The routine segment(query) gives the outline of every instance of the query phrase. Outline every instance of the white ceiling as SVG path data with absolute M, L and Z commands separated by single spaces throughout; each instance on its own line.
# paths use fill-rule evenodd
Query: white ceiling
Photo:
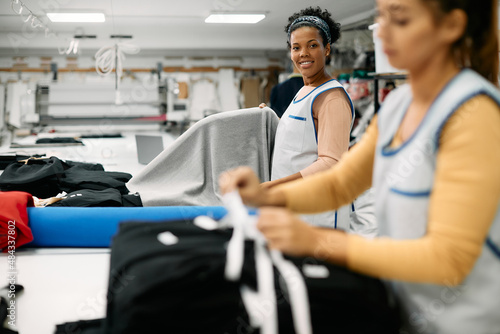
M 81 40 L 80 47 L 84 50 L 95 50 L 101 47 L 116 42 L 108 37 L 114 34 L 134 35 L 129 42 L 138 46 L 144 51 L 218 50 L 238 50 L 261 51 L 284 50 L 286 46 L 285 34 L 283 30 L 289 16 L 295 12 L 308 6 L 318 6 L 330 10 L 336 20 L 346 26 L 372 16 L 375 0 L 320 0 L 314 1 L 292 0 L 123 0 L 20 0 L 48 26 L 50 30 L 58 34 L 58 38 L 45 38 L 44 33 L 41 29 L 34 30 L 11 10 L 11 0 L 0 0 L 0 56 L 9 56 L 25 52 L 45 54 L 53 52 L 57 55 L 57 46 L 65 47 L 72 36 L 80 33 L 97 35 L 97 40 Z M 241 13 L 246 12 L 266 13 L 266 19 L 254 25 L 231 25 L 207 24 L 203 21 L 210 13 L 220 11 Z M 106 23 L 51 23 L 44 14 L 51 11 L 73 11 L 82 11 L 87 10 L 104 12 L 106 16 Z

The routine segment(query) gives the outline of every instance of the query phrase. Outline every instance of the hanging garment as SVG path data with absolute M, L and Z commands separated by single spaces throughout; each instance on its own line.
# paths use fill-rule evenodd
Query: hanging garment
M 208 206 L 214 206 L 221 205 L 218 183 L 219 175 L 229 169 L 243 165 L 250 166 L 256 173 L 262 182 L 269 180 L 271 169 L 270 165 L 276 128 L 278 123 L 278 118 L 270 108 L 253 108 L 224 112 L 210 116 L 196 123 L 178 138 L 173 144 L 168 147 L 141 171 L 128 182 L 127 186 L 131 191 L 139 193 L 144 206 L 181 206 L 185 205 Z
M 266 77 L 265 78 L 265 82 L 262 82 L 265 84 L 263 88 L 263 92 L 262 94 L 264 103 L 265 102 L 270 102 L 271 100 L 271 92 L 273 88 L 279 84 L 278 78 L 279 79 L 278 71 L 270 71 Z M 263 86 L 261 83 L 261 87 Z
M 478 74 L 470 70 L 463 70 L 450 81 L 430 107 L 420 125 L 410 139 L 397 148 L 391 148 L 391 143 L 412 100 L 412 93 L 409 85 L 405 85 L 397 89 L 388 96 L 380 111 L 378 120 L 379 136 L 377 145 L 373 179 L 377 199 L 376 212 L 380 235 L 396 239 L 417 239 L 426 236 L 430 198 L 433 188 L 440 134 L 447 121 L 461 105 L 474 96 L 484 94 L 490 97 L 500 106 L 500 94 L 497 89 Z M 500 333 L 500 319 L 499 315 L 500 303 L 500 269 L 500 207 L 499 207 L 480 255 L 471 271 L 460 286 L 447 286 L 432 284 L 421 284 L 398 281 L 391 283 L 403 307 L 404 313 L 402 317 L 406 322 L 407 332 L 412 333 Z
M 192 121 L 198 121 L 204 118 L 207 111 L 220 111 L 220 105 L 216 91 L 216 87 L 214 82 L 207 80 L 202 80 L 194 83 L 192 87 L 191 101 L 189 111 L 189 119 Z
M 260 92 L 260 81 L 261 81 L 259 77 L 249 77 L 241 79 L 241 93 L 244 99 L 244 108 L 250 108 L 259 106 L 263 102 Z
M 239 93 L 235 84 L 235 76 L 234 69 L 230 68 L 220 68 L 218 75 L 218 88 L 217 86 L 219 101 L 220 99 L 220 111 L 228 111 L 235 110 L 240 108 L 238 101 L 238 97 Z
M 12 191 L 10 192 L 0 192 L 0 249 L 5 252 L 13 250 L 13 251 L 22 245 L 27 243 L 33 240 L 33 236 L 31 230 L 28 226 L 28 221 L 27 206 L 34 206 L 33 199 L 30 194 L 23 192 Z
M 306 96 L 300 99 L 294 98 L 294 99 L 280 120 L 276 134 L 274 153 L 272 167 L 271 180 L 279 179 L 296 173 L 315 162 L 318 158 L 318 149 L 317 136 L 312 111 L 312 107 L 315 99 L 321 94 L 332 89 L 344 89 L 342 85 L 336 80 L 330 80 L 316 88 Z M 350 224 L 349 217 L 351 210 L 351 205 L 347 205 L 338 209 L 339 210 L 313 215 L 300 215 L 304 220 L 313 225 L 348 230 Z M 354 119 L 354 109 L 350 100 L 352 116 L 351 127 Z

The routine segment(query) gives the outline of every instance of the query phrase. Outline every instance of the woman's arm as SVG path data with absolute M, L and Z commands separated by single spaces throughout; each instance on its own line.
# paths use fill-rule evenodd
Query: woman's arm
M 370 187 L 372 183 L 372 175 L 376 144 L 378 136 L 377 122 L 375 117 L 367 129 L 360 142 L 347 152 L 343 156 L 339 163 L 329 170 L 317 173 L 299 181 L 290 182 L 273 188 L 269 190 L 270 196 L 280 196 L 284 197 L 287 207 L 293 211 L 299 213 L 313 213 L 331 210 L 350 203 L 358 196 Z
M 317 133 L 318 147 L 318 159 L 310 165 L 294 174 L 275 180 L 262 183 L 262 187 L 269 189 L 278 185 L 299 179 L 316 173 L 322 171 L 327 170 L 333 166 L 339 161 L 341 156 L 348 150 L 350 139 L 351 113 L 350 104 L 345 93 L 342 89 L 333 89 L 319 95 L 314 102 L 313 107 L 313 116 Z
M 378 277 L 391 279 L 452 285 L 457 285 L 468 275 L 480 254 L 488 232 L 497 210 L 500 197 L 500 174 L 497 169 L 500 164 L 500 111 L 496 104 L 484 95 L 473 99 L 459 109 L 449 120 L 443 130 L 437 160 L 434 188 L 430 200 L 427 233 L 423 238 L 412 240 L 394 240 L 383 238 L 368 240 L 352 235 L 348 235 L 347 260 L 349 268 L 362 273 Z
M 278 179 L 270 181 L 263 182 L 261 185 L 261 187 L 268 189 L 269 189 L 278 185 L 281 184 L 300 179 L 302 179 L 302 174 L 299 172 L 298 172 L 291 175 Z
M 457 111 L 450 119 L 443 130 L 440 142 L 434 186 L 430 201 L 427 234 L 420 239 L 408 240 L 395 240 L 387 238 L 368 239 L 355 235 L 348 235 L 340 231 L 321 229 L 307 225 L 294 216 L 282 209 L 264 208 L 258 225 L 269 241 L 269 246 L 293 255 L 314 256 L 342 265 L 347 265 L 350 269 L 369 275 L 382 278 L 415 282 L 442 284 L 451 286 L 460 284 L 471 270 L 480 254 L 488 232 L 497 211 L 500 195 L 500 175 L 497 170 L 500 163 L 500 112 L 498 106 L 486 97 L 482 96 L 473 99 Z M 289 192 L 295 192 L 308 181 L 305 180 L 283 192 L 287 206 L 296 207 L 298 203 L 290 200 Z M 303 194 L 302 199 L 307 202 L 308 194 Z M 322 178 L 318 174 L 317 181 Z
M 314 212 L 336 208 L 344 204 L 349 203 L 365 190 L 371 186 L 373 165 L 376 143 L 378 135 L 377 122 L 375 117 L 360 142 L 343 157 L 341 161 L 333 169 L 310 176 L 306 179 L 275 187 L 263 194 L 264 205 L 285 206 L 297 212 Z M 258 228 L 263 232 L 270 248 L 278 249 L 288 254 L 298 256 L 311 256 L 327 260 L 340 265 L 346 265 L 347 258 L 348 240 L 347 234 L 339 230 L 325 229 L 314 227 L 302 221 L 288 210 L 274 207 L 263 207 L 259 212 Z
M 335 165 L 349 148 L 352 114 L 349 101 L 342 88 L 330 90 L 319 95 L 314 102 L 313 107 L 313 115 L 317 133 L 318 151 L 318 159 L 313 163 L 300 171 L 303 178 L 321 171 L 327 170 Z

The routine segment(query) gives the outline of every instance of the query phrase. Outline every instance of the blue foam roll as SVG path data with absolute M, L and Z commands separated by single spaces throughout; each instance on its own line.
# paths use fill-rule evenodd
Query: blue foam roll
M 119 223 L 125 221 L 154 221 L 191 220 L 200 215 L 205 215 L 217 220 L 223 217 L 227 212 L 225 208 L 220 206 L 173 206 L 169 207 L 102 207 L 82 208 L 78 207 L 36 208 L 28 208 L 29 225 L 35 239 L 26 246 L 30 247 L 109 247 L 113 237 L 117 232 Z

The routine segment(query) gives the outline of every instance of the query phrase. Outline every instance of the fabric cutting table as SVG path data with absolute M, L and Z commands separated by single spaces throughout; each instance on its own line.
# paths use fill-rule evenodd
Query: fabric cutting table
M 88 208 L 28 208 L 28 212 L 34 240 L 16 251 L 16 283 L 24 286 L 24 292 L 16 294 L 16 321 L 18 333 L 27 334 L 49 334 L 54 332 L 56 324 L 81 320 L 87 320 L 105 317 L 107 301 L 107 290 L 109 274 L 110 245 L 120 223 L 124 221 L 153 221 L 190 220 L 200 215 L 206 215 L 216 219 L 222 218 L 226 213 L 225 208 L 216 206 L 198 207 L 177 206 L 176 207 Z M 7 267 L 7 256 L 0 256 L 0 268 L 3 273 Z
M 16 330 L 23 334 L 54 334 L 55 325 L 66 322 L 104 317 L 107 303 L 106 295 L 108 280 L 110 251 L 109 246 L 121 220 L 157 220 L 182 219 L 200 211 L 171 207 L 129 208 L 28 208 L 30 226 L 34 235 L 34 241 L 15 250 L 16 283 L 24 286 L 24 291 L 16 294 Z M 117 170 L 136 174 L 145 167 L 137 162 L 134 133 L 126 133 L 123 138 L 95 139 L 85 139 L 85 145 L 77 149 L 69 147 L 57 147 L 38 149 L 29 149 L 30 153 L 40 152 L 70 160 L 86 162 L 101 162 L 107 170 Z M 0 272 L 1 288 L 8 283 L 8 262 L 7 254 L 0 254 Z M 166 147 L 176 139 L 169 134 L 160 133 L 164 138 Z M 9 146 L 5 145 L 0 148 L 1 153 L 13 151 Z

